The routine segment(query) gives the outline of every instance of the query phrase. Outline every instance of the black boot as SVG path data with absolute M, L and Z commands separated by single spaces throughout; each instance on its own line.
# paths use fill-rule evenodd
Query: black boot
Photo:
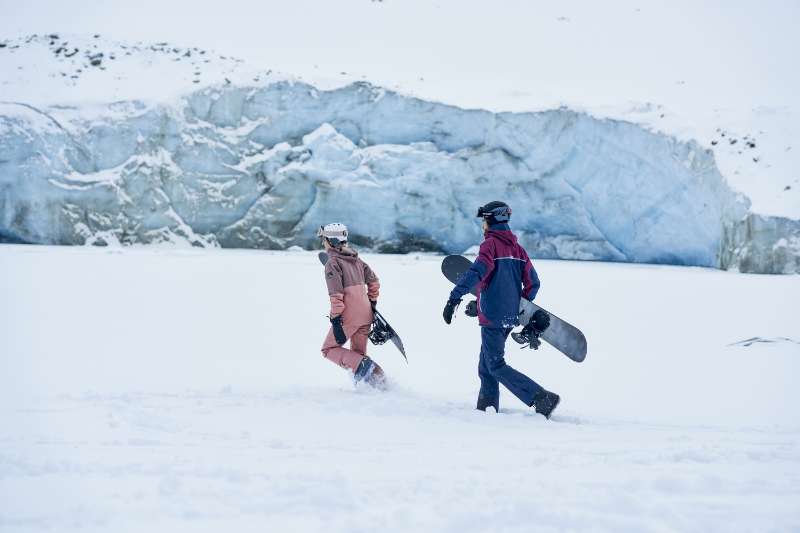
M 356 370 L 354 372 L 353 377 L 356 384 L 363 381 L 374 388 L 380 390 L 385 390 L 387 385 L 385 376 L 381 367 L 367 356 L 364 356 Z
M 495 412 L 499 412 L 499 407 L 497 403 L 486 397 L 479 395 L 476 408 L 476 409 L 486 412 L 487 408 L 492 407 Z
M 560 401 L 559 395 L 548 391 L 538 392 L 534 397 L 532 407 L 534 407 L 536 412 L 543 415 L 548 419 L 549 419 L 552 413 L 556 408 Z

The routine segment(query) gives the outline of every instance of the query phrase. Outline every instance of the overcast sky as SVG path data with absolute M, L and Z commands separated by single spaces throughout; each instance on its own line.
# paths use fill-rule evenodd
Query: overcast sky
M 714 102 L 719 105 L 781 104 L 793 101 L 800 90 L 796 65 L 800 41 L 796 25 L 800 17 L 800 2 L 665 1 L 571 2 L 492 1 L 352 0 L 322 1 L 173 0 L 95 1 L 0 0 L 0 39 L 45 32 L 94 33 L 125 40 L 166 41 L 209 48 L 246 59 L 251 64 L 298 75 L 334 75 L 344 70 L 388 86 L 416 81 L 415 92 L 437 91 L 439 86 L 462 82 L 466 92 L 479 100 L 482 93 L 516 90 L 535 90 L 555 98 L 614 103 L 621 98 L 657 102 L 675 106 Z

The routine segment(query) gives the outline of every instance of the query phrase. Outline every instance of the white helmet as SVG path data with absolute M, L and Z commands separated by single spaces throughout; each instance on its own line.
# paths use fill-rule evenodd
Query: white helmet
M 317 230 L 317 237 L 327 239 L 331 245 L 337 247 L 347 243 L 348 235 L 347 227 L 343 224 L 339 223 L 330 223 L 322 226 Z

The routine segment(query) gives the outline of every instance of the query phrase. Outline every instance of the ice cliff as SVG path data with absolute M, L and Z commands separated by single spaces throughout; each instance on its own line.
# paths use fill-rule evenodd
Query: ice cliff
M 0 103 L 0 241 L 59 244 L 128 244 L 179 241 L 196 245 L 276 249 L 314 245 L 314 231 L 322 222 L 343 221 L 350 226 L 355 244 L 380 251 L 425 250 L 460 253 L 481 239 L 474 213 L 478 205 L 497 198 L 514 207 L 513 227 L 533 257 L 698 265 L 770 273 L 800 272 L 800 225 L 798 221 L 751 214 L 748 200 L 732 191 L 718 171 L 713 154 L 693 142 L 684 143 L 627 122 L 598 119 L 566 109 L 529 113 L 497 113 L 459 108 L 409 97 L 362 83 L 324 92 L 304 83 L 284 81 L 256 88 L 229 86 L 202 89 L 171 104 L 148 105 L 135 101 L 119 102 L 98 108 L 36 107 L 14 102 Z

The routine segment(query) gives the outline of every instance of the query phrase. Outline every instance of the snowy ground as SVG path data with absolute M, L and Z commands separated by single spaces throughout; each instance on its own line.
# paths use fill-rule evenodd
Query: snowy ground
M 327 326 L 324 279 L 314 254 L 150 249 L 105 249 L 4 246 L 0 248 L 0 526 L 0 531 L 365 531 L 519 531 L 542 530 L 653 531 L 796 531 L 800 526 L 800 343 L 796 309 L 800 288 L 795 277 L 743 275 L 701 269 L 541 261 L 536 264 L 543 282 L 539 303 L 579 326 L 590 340 L 587 361 L 577 365 L 548 347 L 533 353 L 508 345 L 508 361 L 564 397 L 557 414 L 549 423 L 505 393 L 499 416 L 474 412 L 478 327 L 462 315 L 448 328 L 439 316 L 448 289 L 435 256 L 367 256 L 384 283 L 381 308 L 401 333 L 409 352 L 409 366 L 387 345 L 371 351 L 393 379 L 393 390 L 382 395 L 352 388 L 343 372 L 323 359 L 317 351 Z M 776 342 L 734 343 L 755 337 Z

